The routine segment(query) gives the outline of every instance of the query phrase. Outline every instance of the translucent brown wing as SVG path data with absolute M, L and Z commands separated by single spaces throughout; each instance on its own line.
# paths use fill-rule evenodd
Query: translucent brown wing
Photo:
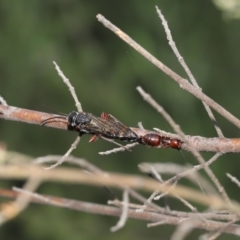
M 97 134 L 101 135 L 107 138 L 123 140 L 132 141 L 136 141 L 138 140 L 138 136 L 128 127 L 123 124 L 118 120 L 116 118 L 109 114 L 105 114 L 106 118 L 98 117 L 97 117 L 90 113 L 86 113 L 87 115 L 91 120 L 91 122 L 85 126 L 84 126 L 90 133 Z

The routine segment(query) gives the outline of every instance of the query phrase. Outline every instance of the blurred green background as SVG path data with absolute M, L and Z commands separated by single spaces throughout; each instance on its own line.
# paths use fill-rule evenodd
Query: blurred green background
M 104 111 L 112 114 L 125 124 L 134 127 L 141 121 L 147 130 L 156 127 L 172 133 L 171 128 L 159 114 L 141 99 L 136 90 L 136 86 L 141 86 L 153 96 L 172 116 L 186 134 L 213 137 L 216 133 L 200 101 L 180 89 L 178 85 L 97 21 L 96 16 L 99 12 L 125 32 L 168 66 L 182 76 L 186 76 L 168 45 L 164 31 L 155 9 L 155 4 L 161 9 L 167 20 L 174 39 L 181 53 L 203 90 L 207 94 L 236 116 L 240 116 L 238 98 L 240 83 L 240 20 L 224 8 L 217 7 L 212 1 L 192 0 L 179 1 L 175 0 L 141 1 L 118 1 L 56 0 L 8 1 L 0 1 L 0 94 L 12 106 L 47 112 L 57 111 L 67 113 L 76 109 L 73 100 L 67 88 L 54 69 L 52 61 L 56 61 L 75 88 L 84 110 L 99 115 Z M 109 230 L 119 218 L 94 215 L 46 206 L 32 205 L 15 219 L 0 228 L 0 239 L 36 240 L 53 239 L 95 239 L 100 236 L 104 239 L 169 239 L 175 226 L 162 226 L 148 229 L 145 222 L 130 219 L 124 229 L 112 234 Z M 131 151 L 101 157 L 97 152 L 112 149 L 113 145 L 104 141 L 88 144 L 89 136 L 84 136 L 74 155 L 86 159 L 107 171 L 139 174 L 137 165 L 142 162 L 173 162 L 181 164 L 196 164 L 196 160 L 188 153 L 183 153 L 173 150 L 159 150 L 138 146 Z M 76 133 L 13 122 L 0 120 L 0 141 L 6 143 L 9 150 L 16 151 L 36 157 L 51 154 L 63 155 L 76 137 Z M 44 183 L 37 192 L 98 203 L 105 203 L 111 196 L 103 189 L 94 187 Z M 228 154 L 217 161 L 212 168 L 232 199 L 239 201 L 239 190 L 226 176 L 226 171 L 240 178 L 240 169 L 239 154 Z M 217 119 L 226 137 L 239 137 L 239 130 L 216 113 Z M 1 180 L 0 187 L 22 186 L 22 182 Z M 171 209 L 187 210 L 182 204 L 170 198 Z M 195 239 L 205 231 L 195 230 L 187 239 Z M 218 239 L 238 239 L 234 237 L 224 235 Z M 203 154 L 207 159 L 213 154 Z M 121 193 L 117 191 L 119 198 Z

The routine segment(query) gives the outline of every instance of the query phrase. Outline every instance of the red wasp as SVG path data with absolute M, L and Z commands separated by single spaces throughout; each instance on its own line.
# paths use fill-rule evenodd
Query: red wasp
M 182 141 L 181 141 L 177 139 L 172 138 L 158 135 L 158 134 L 153 133 L 149 133 L 139 138 L 139 143 L 147 145 L 154 147 L 160 146 L 164 148 L 172 148 L 180 150 L 182 145 Z
M 80 112 L 71 112 L 67 117 L 68 124 L 70 128 L 73 128 L 79 131 L 80 134 L 88 133 L 90 134 L 94 134 L 94 136 L 90 139 L 90 143 L 96 141 L 98 136 L 101 136 L 112 139 L 125 140 L 131 142 L 135 142 L 139 139 L 138 138 L 137 134 L 135 133 L 128 127 L 123 124 L 114 117 L 112 115 L 102 112 L 101 117 L 97 117 L 90 113 Z

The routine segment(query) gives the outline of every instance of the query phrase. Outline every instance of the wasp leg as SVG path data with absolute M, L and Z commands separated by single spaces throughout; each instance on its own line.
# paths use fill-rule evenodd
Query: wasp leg
M 109 115 L 107 113 L 103 112 L 101 114 L 101 118 L 104 119 L 109 120 Z
M 89 143 L 93 143 L 94 142 L 97 140 L 98 140 L 98 136 L 96 135 L 94 135 L 90 138 Z

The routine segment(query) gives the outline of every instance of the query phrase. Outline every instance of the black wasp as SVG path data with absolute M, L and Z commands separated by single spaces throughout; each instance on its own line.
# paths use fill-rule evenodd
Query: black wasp
M 138 141 L 139 138 L 137 134 L 135 133 L 128 127 L 123 124 L 114 117 L 111 115 L 104 112 L 101 115 L 101 117 L 97 117 L 90 113 L 80 112 L 74 112 L 76 111 L 72 112 L 67 116 L 67 120 L 69 127 L 79 131 L 80 135 L 86 133 L 95 135 L 90 139 L 90 143 L 96 141 L 98 136 L 102 136 L 111 139 L 126 140 L 124 141 L 134 142 Z
M 73 111 L 68 115 L 66 117 L 62 116 L 57 116 L 47 120 L 47 121 L 52 120 L 58 118 L 67 120 L 68 128 L 78 131 L 80 135 L 87 134 L 93 134 L 89 142 L 93 142 L 97 140 L 97 138 L 102 136 L 109 139 L 115 139 L 122 140 L 130 142 L 137 142 L 141 144 L 150 146 L 155 147 L 172 148 L 180 150 L 183 142 L 177 139 L 163 136 L 153 133 L 149 133 L 142 136 L 139 136 L 128 127 L 126 126 L 117 119 L 111 115 L 104 112 L 103 111 L 100 118 L 90 113 Z

